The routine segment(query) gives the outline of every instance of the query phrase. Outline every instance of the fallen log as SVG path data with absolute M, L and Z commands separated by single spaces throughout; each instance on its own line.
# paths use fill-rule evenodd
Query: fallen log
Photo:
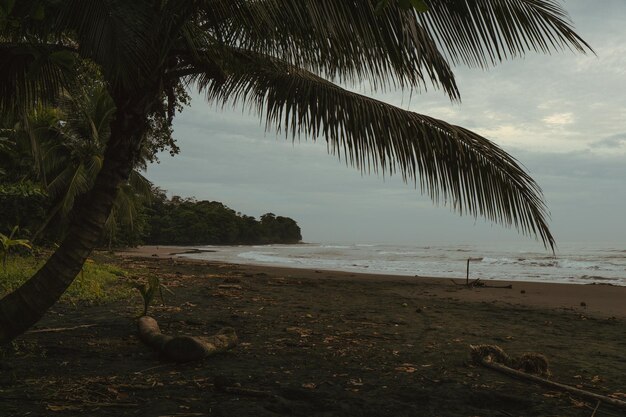
M 473 352 L 472 359 L 479 364 L 486 367 L 519 379 L 537 383 L 548 387 L 567 392 L 580 397 L 611 405 L 618 408 L 626 409 L 626 402 L 618 399 L 594 393 L 564 384 L 558 383 L 539 376 L 534 375 L 511 368 L 498 362 L 496 358 L 492 355 L 488 355 L 484 357 L 474 353 L 476 347 L 472 347 Z
M 145 344 L 159 352 L 168 359 L 178 362 L 186 362 L 199 360 L 215 354 L 221 352 L 234 348 L 238 344 L 238 339 L 234 329 L 227 327 L 220 330 L 217 334 L 210 336 L 197 337 L 187 336 L 177 336 L 175 337 L 162 334 L 156 320 L 148 316 L 141 316 L 138 321 L 139 337 Z

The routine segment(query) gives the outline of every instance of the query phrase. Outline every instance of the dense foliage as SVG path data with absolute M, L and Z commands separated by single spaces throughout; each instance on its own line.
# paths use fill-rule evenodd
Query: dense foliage
M 36 141 L 31 140 L 27 131 L 17 125 L 11 132 L 11 139 L 3 140 L 2 165 L 4 173 L 0 175 L 0 232 L 9 233 L 14 226 L 19 226 L 20 236 L 35 238 L 41 243 L 53 243 L 63 238 L 71 209 L 93 180 L 102 158 L 102 148 L 86 135 L 70 131 L 70 123 L 59 124 L 59 117 L 62 111 L 46 112 L 58 115 L 37 131 Z M 143 243 L 192 245 L 207 244 L 243 244 L 298 243 L 301 239 L 300 229 L 294 220 L 269 213 L 259 219 L 238 213 L 219 202 L 198 201 L 193 198 L 174 197 L 168 200 L 163 190 L 153 187 L 138 171 L 134 171 L 129 181 L 121 186 L 113 211 L 99 245 L 108 247 L 135 246 Z M 42 150 L 40 165 L 36 160 L 35 146 Z
M 103 163 L 105 146 L 109 137 L 109 123 L 115 108 L 108 93 L 92 80 L 92 85 L 67 94 L 54 105 L 39 108 L 23 115 L 3 115 L 0 133 L 0 233 L 9 233 L 14 226 L 19 226 L 19 235 L 43 243 L 54 243 L 61 240 L 71 219 L 71 211 L 75 204 L 92 185 Z M 168 200 L 163 192 L 155 187 L 140 174 L 139 168 L 156 159 L 156 153 L 168 148 L 175 153 L 175 145 L 168 140 L 171 132 L 160 128 L 155 120 L 140 156 L 128 180 L 120 185 L 113 209 L 106 222 L 100 245 L 109 247 L 134 246 L 144 243 L 165 244 L 231 244 L 292 243 L 301 240 L 300 230 L 294 220 L 268 214 L 258 221 L 252 217 L 238 214 L 221 203 L 175 198 Z
M 169 244 L 186 245 L 219 244 L 227 245 L 240 244 L 297 243 L 302 239 L 300 228 L 294 220 L 287 217 L 277 216 L 272 213 L 264 214 L 258 221 L 253 217 L 238 213 L 218 201 L 198 201 L 192 198 L 185 199 L 175 196 L 170 199 L 166 199 L 163 193 L 158 193 L 155 200 L 147 211 L 147 218 L 148 232 L 143 241 L 149 244 Z
M 75 203 L 91 186 L 102 164 L 104 146 L 108 138 L 108 123 L 114 108 L 107 93 L 100 88 L 96 87 L 67 97 L 54 106 L 43 108 L 4 123 L 0 145 L 0 233 L 9 233 L 14 226 L 19 226 L 19 234 L 42 243 L 55 243 L 62 238 L 67 227 L 71 210 Z M 197 201 L 193 198 L 174 197 L 168 200 L 163 191 L 153 186 L 135 169 L 127 182 L 121 185 L 111 214 L 107 222 L 100 244 L 107 247 L 134 246 L 144 243 L 159 244 L 241 244 L 294 243 L 301 240 L 300 230 L 294 220 L 268 213 L 260 219 L 240 214 L 218 202 Z M 163 150 L 168 133 L 152 134 L 154 141 L 146 143 L 146 148 L 136 165 L 141 166 L 154 159 L 157 151 Z
M 49 200 L 47 195 L 38 184 L 28 181 L 16 183 L 4 183 L 0 182 L 0 233 L 8 233 L 15 226 L 19 226 L 22 232 L 27 235 L 31 235 L 33 230 L 43 223 L 46 217 L 46 212 L 49 205 Z

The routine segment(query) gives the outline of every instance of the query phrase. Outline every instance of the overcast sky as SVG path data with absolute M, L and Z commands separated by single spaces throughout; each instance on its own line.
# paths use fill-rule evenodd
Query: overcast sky
M 626 0 L 570 0 L 565 3 L 579 34 L 596 50 L 597 55 L 577 55 L 567 52 L 547 56 L 531 54 L 485 71 L 460 67 L 455 70 L 463 102 L 452 104 L 439 90 L 409 98 L 406 92 L 398 91 L 375 95 L 386 102 L 472 129 L 500 145 L 520 161 L 542 187 L 551 215 L 551 226 L 558 243 L 575 242 L 626 243 L 626 18 Z M 364 243 L 369 242 L 428 244 L 438 243 L 508 242 L 512 246 L 534 241 L 502 226 L 469 217 L 461 217 L 443 206 L 436 207 L 413 187 L 394 177 L 364 176 L 326 153 L 325 141 L 293 143 L 271 132 L 266 133 L 258 117 L 240 111 L 218 110 L 198 96 L 176 119 L 174 127 L 181 153 L 173 158 L 162 154 L 160 164 L 149 166 L 147 177 L 172 194 L 220 201 L 237 211 L 256 216 L 269 212 L 294 218 L 302 228 L 304 240 L 310 242 Z

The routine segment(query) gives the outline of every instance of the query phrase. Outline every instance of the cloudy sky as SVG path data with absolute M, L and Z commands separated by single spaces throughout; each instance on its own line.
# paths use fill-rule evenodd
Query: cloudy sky
M 436 91 L 410 97 L 406 92 L 398 91 L 375 95 L 386 102 L 472 129 L 497 143 L 522 162 L 542 188 L 551 214 L 551 226 L 558 242 L 626 243 L 626 24 L 626 0 L 569 0 L 564 3 L 579 33 L 594 49 L 597 54 L 581 55 L 565 52 L 549 56 L 532 54 L 485 71 L 460 67 L 455 70 L 463 102 L 451 104 L 442 92 Z M 324 141 L 304 140 L 294 143 L 265 130 L 258 117 L 238 110 L 218 110 L 198 96 L 175 121 L 175 134 L 182 152 L 174 158 L 162 155 L 160 164 L 149 166 L 147 177 L 172 194 L 221 201 L 238 211 L 255 216 L 270 212 L 295 218 L 301 226 L 305 242 L 369 242 L 423 244 L 442 243 L 505 242 L 509 245 L 526 245 L 533 240 L 501 226 L 470 217 L 461 217 L 444 207 L 436 207 L 413 187 L 394 177 L 364 176 L 327 153 Z

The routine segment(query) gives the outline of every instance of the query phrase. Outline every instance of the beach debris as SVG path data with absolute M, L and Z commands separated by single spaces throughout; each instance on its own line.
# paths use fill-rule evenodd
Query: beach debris
M 240 383 L 234 383 L 224 376 L 219 375 L 214 377 L 214 386 L 216 390 L 225 393 L 243 396 L 248 396 L 258 398 L 273 398 L 277 396 L 271 392 L 267 391 L 248 388 L 243 388 Z
M 413 373 L 417 371 L 416 365 L 409 363 L 403 363 L 402 365 L 395 368 L 394 369 L 395 371 L 409 373 Z
M 85 325 L 80 325 L 69 327 L 49 328 L 37 329 L 33 329 L 26 332 L 24 333 L 27 334 L 41 333 L 56 332 L 61 332 L 74 330 L 78 329 L 94 327 L 94 326 L 98 326 L 98 324 L 83 324 Z
M 547 358 L 543 355 L 538 353 L 524 353 L 516 362 L 516 368 L 524 372 L 531 374 L 539 375 L 550 376 L 549 365 Z
M 534 353 L 526 354 L 516 360 L 507 355 L 501 348 L 495 345 L 470 345 L 470 354 L 473 361 L 478 364 L 490 369 L 524 380 L 537 383 L 545 386 L 563 391 L 591 400 L 598 401 L 594 415 L 601 403 L 608 404 L 617 408 L 626 409 L 626 402 L 611 396 L 606 396 L 594 393 L 575 387 L 555 382 L 534 374 L 549 376 L 548 362 L 544 355 Z
M 470 345 L 470 354 L 473 362 L 480 364 L 484 361 L 491 363 L 496 362 L 508 365 L 512 363 L 512 361 L 508 354 L 506 354 L 498 345 L 492 345 L 484 344 L 482 345 Z
M 267 284 L 272 285 L 287 285 L 289 284 L 286 279 L 285 277 L 274 277 L 274 278 L 267 281 Z
M 512 358 L 497 345 L 483 344 L 485 345 L 470 345 L 471 357 L 474 362 L 480 364 L 485 361 L 491 363 L 499 363 L 526 373 L 535 375 L 548 376 L 550 375 L 548 359 L 543 355 L 538 353 L 525 353 L 518 358 Z
M 455 285 L 462 286 L 470 289 L 475 288 L 489 288 L 508 289 L 512 289 L 512 284 L 504 285 L 490 285 L 486 284 L 479 279 L 481 278 L 477 278 L 477 279 L 472 281 L 468 281 L 465 283 L 459 283 L 454 280 L 454 279 L 451 280 Z
M 217 286 L 218 289 L 235 290 L 241 290 L 244 288 L 240 285 L 234 284 L 221 284 Z
M 450 280 L 456 285 L 462 285 L 468 288 L 476 288 L 478 287 L 493 288 L 512 289 L 512 284 L 499 286 L 497 285 L 488 285 L 483 282 L 478 278 L 470 282 L 469 276 L 470 268 L 469 270 L 470 265 L 470 261 L 482 261 L 484 258 L 467 258 L 466 275 L 466 283 L 462 284 L 457 283 L 454 279 Z
M 469 258 L 467 259 L 466 276 L 466 285 L 470 286 L 469 281 L 469 275 L 470 265 L 470 261 L 482 261 L 483 258 Z M 478 281 L 477 279 L 476 281 Z
M 141 316 L 138 321 L 139 338 L 147 345 L 161 353 L 167 358 L 176 362 L 186 362 L 199 360 L 215 354 L 234 348 L 238 343 L 238 339 L 234 329 L 227 327 L 220 330 L 217 334 L 210 336 L 197 337 L 187 336 L 179 336 L 175 337 L 162 334 L 160 330 L 157 322 L 154 318 L 147 316 Z

